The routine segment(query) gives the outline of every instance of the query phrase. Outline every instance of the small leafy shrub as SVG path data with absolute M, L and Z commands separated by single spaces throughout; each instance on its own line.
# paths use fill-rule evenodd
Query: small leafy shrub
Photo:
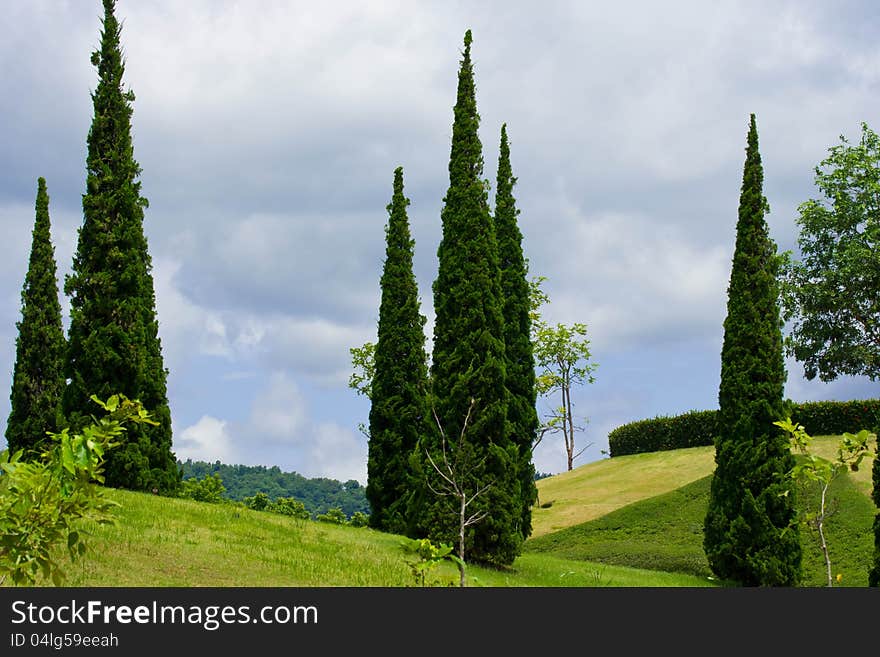
M 91 399 L 106 411 L 108 415 L 72 435 L 67 427 L 59 433 L 49 433 L 50 446 L 36 462 L 23 461 L 21 449 L 12 455 L 7 449 L 0 453 L 0 585 L 8 577 L 14 585 L 34 585 L 40 577 L 60 586 L 65 575 L 62 566 L 52 553 L 57 545 L 64 545 L 71 561 L 83 556 L 87 550 L 85 534 L 78 521 L 86 519 L 102 524 L 113 524 L 112 509 L 118 505 L 107 498 L 102 487 L 105 452 L 118 444 L 116 438 L 126 430 L 124 425 L 129 422 L 155 424 L 139 401 L 127 399 L 124 395 L 113 395 L 105 403 L 93 395 Z
M 443 585 L 438 578 L 429 579 L 428 575 L 441 563 L 447 560 L 459 565 L 461 562 L 458 556 L 453 553 L 453 546 L 444 544 L 434 545 L 428 538 L 416 539 L 404 538 L 401 542 L 401 548 L 410 557 L 406 560 L 410 567 L 416 586 L 432 586 Z M 453 586 L 454 582 L 450 580 L 447 586 Z
M 334 524 L 346 524 L 348 519 L 345 514 L 339 507 L 329 509 L 323 514 L 317 515 L 315 519 L 319 521 Z
M 206 475 L 201 479 L 190 478 L 182 481 L 179 496 L 183 498 L 190 499 L 197 501 L 211 503 L 219 503 L 223 502 L 223 496 L 226 491 L 219 474 Z
M 271 512 L 291 517 L 302 520 L 310 519 L 311 515 L 302 502 L 292 497 L 279 497 L 265 508 Z
M 805 430 L 804 426 L 792 422 L 791 418 L 773 423 L 786 432 L 794 449 L 803 457 L 787 475 L 792 481 L 803 484 L 810 483 L 818 485 L 819 495 L 815 510 L 805 511 L 802 522 L 818 533 L 821 548 L 826 566 L 827 586 L 832 587 L 835 581 L 832 576 L 832 566 L 825 531 L 826 521 L 832 512 L 828 492 L 832 482 L 842 472 L 847 470 L 858 471 L 862 460 L 866 457 L 872 455 L 869 444 L 872 438 L 876 442 L 876 436 L 864 429 L 855 434 L 844 432 L 838 446 L 837 458 L 832 462 L 812 454 L 810 450 L 812 438 Z M 836 582 L 840 582 L 841 575 L 837 574 Z
M 262 511 L 267 510 L 271 503 L 269 496 L 265 493 L 261 491 L 256 493 L 255 496 L 245 497 L 242 501 L 246 507 L 253 510 Z
M 348 524 L 354 527 L 366 527 L 369 522 L 369 516 L 363 512 L 357 511 L 352 514 L 348 521 Z

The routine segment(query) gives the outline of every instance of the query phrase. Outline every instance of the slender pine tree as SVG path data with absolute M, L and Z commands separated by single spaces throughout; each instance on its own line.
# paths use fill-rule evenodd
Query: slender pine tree
M 521 529 L 525 540 L 532 533 L 531 510 L 537 499 L 537 488 L 534 481 L 535 469 L 532 460 L 532 448 L 539 425 L 536 407 L 536 385 L 535 362 L 531 337 L 530 288 L 527 276 L 528 266 L 522 249 L 522 237 L 517 218 L 520 212 L 512 192 L 517 180 L 512 173 L 507 127 L 502 124 L 497 174 L 494 218 L 500 259 L 506 366 L 506 384 L 510 394 L 508 402 L 508 417 L 512 433 L 512 439 L 519 451 L 519 476 L 522 507 Z
M 377 340 L 374 359 L 375 373 L 372 379 L 370 397 L 367 498 L 371 507 L 370 526 L 393 533 L 407 533 L 406 512 L 408 495 L 412 488 L 409 459 L 426 427 L 428 417 L 426 396 L 427 364 L 424 329 L 426 319 L 420 312 L 417 283 L 413 270 L 414 241 L 411 236 L 406 209 L 410 201 L 404 196 L 403 169 L 399 166 L 394 172 L 392 201 L 387 207 L 389 217 L 386 229 L 386 253 L 380 285 L 381 291 Z
M 441 213 L 442 237 L 438 250 L 439 270 L 433 286 L 435 315 L 431 372 L 431 408 L 438 422 L 422 447 L 433 454 L 435 462 L 441 462 L 439 426 L 451 441 L 465 434 L 457 456 L 459 485 L 477 492 L 488 486 L 470 506 L 468 513 L 486 514 L 479 523 L 470 525 L 466 535 L 467 553 L 473 561 L 509 565 L 520 552 L 523 540 L 522 507 L 518 476 L 519 455 L 507 422 L 508 391 L 505 385 L 505 358 L 499 257 L 494 222 L 488 209 L 487 184 L 482 178 L 483 165 L 471 54 L 472 34 L 467 30 L 459 73 L 449 168 L 450 182 Z M 421 489 L 415 500 L 417 510 L 410 515 L 417 523 L 415 531 L 441 542 L 458 543 L 459 513 L 454 498 L 436 495 L 439 485 Z M 423 462 L 422 473 L 429 480 L 437 474 Z
M 180 479 L 172 450 L 171 419 L 166 390 L 167 371 L 163 365 L 156 313 L 151 259 L 143 228 L 144 210 L 149 203 L 140 195 L 140 167 L 134 158 L 131 131 L 133 92 L 123 90 L 124 63 L 120 43 L 120 26 L 114 14 L 114 0 L 105 0 L 100 49 L 92 54 L 92 63 L 98 68 L 99 82 L 92 95 L 94 114 L 87 142 L 87 177 L 83 205 L 84 221 L 78 233 L 78 244 L 65 290 L 71 297 L 71 319 L 66 374 L 69 380 L 62 405 L 69 422 L 76 427 L 83 425 L 96 408 L 89 396 L 94 395 L 104 399 L 117 392 L 141 401 L 159 425 L 141 425 L 122 435 L 121 444 L 108 452 L 105 474 L 108 486 L 165 492 L 175 488 Z
M 38 458 L 47 431 L 58 432 L 61 427 L 61 400 L 65 385 L 63 370 L 65 347 L 54 249 L 51 239 L 49 201 L 45 178 L 39 177 L 35 208 L 36 212 L 29 263 L 21 295 L 21 321 L 17 323 L 16 353 L 10 398 L 11 408 L 5 433 L 10 452 L 24 450 L 26 458 Z
M 801 554 L 794 496 L 786 476 L 795 462 L 786 435 L 772 423 L 785 416 L 783 397 L 785 380 L 779 301 L 778 273 L 780 262 L 764 216 L 770 210 L 763 194 L 763 172 L 754 113 L 750 121 L 727 306 L 721 360 L 721 378 L 719 390 L 719 435 L 716 440 L 716 464 L 704 528 L 704 549 L 713 572 L 721 578 L 746 586 L 792 586 L 800 580 Z

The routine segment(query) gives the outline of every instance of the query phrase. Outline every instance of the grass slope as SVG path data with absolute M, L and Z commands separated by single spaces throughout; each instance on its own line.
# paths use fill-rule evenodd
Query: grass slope
M 109 494 L 122 505 L 116 512 L 117 526 L 88 525 L 90 550 L 84 559 L 66 567 L 66 585 L 80 587 L 113 586 L 133 587 L 156 586 L 184 586 L 328 587 L 343 586 L 398 587 L 415 585 L 407 555 L 400 547 L 401 537 L 372 530 L 310 521 L 298 521 L 288 517 L 221 504 L 210 504 L 113 489 Z M 611 586 L 663 587 L 712 585 L 704 579 L 681 573 L 664 573 L 564 559 L 554 555 L 525 555 L 508 571 L 468 567 L 469 585 L 506 587 Z M 445 564 L 428 578 L 441 586 L 457 582 L 457 572 L 451 564 Z
M 533 511 L 533 538 L 603 516 L 628 504 L 670 491 L 708 475 L 714 470 L 714 447 L 696 447 L 684 449 L 623 456 L 597 461 L 551 477 L 538 480 L 539 504 Z
M 565 559 L 590 561 L 672 572 L 686 573 L 705 578 L 712 576 L 702 546 L 702 528 L 708 504 L 711 476 L 707 476 L 675 490 L 625 506 L 602 517 L 527 541 L 525 548 L 528 554 L 549 554 Z M 842 574 L 841 585 L 866 586 L 873 553 L 872 521 L 876 510 L 856 479 L 845 474 L 835 480 L 829 492 L 834 512 L 826 522 L 825 530 L 834 575 Z M 802 528 L 802 543 L 804 551 L 802 586 L 824 586 L 827 582 L 824 559 L 814 530 Z M 800 509 L 817 509 L 818 491 L 813 489 L 799 493 Z
M 87 558 L 66 567 L 69 586 L 361 586 L 394 587 L 414 585 L 408 557 L 401 549 L 399 536 L 358 528 L 307 521 L 225 505 L 215 505 L 113 489 L 110 494 L 119 504 L 116 526 L 85 526 L 92 533 Z M 713 586 L 702 549 L 702 524 L 708 499 L 708 476 L 714 468 L 714 449 L 703 447 L 606 459 L 538 482 L 540 502 L 550 507 L 535 509 L 535 535 L 526 542 L 524 554 L 507 571 L 468 567 L 470 586 L 573 586 Z M 844 585 L 864 586 L 873 548 L 871 486 L 871 461 L 867 461 L 857 473 L 849 473 L 835 484 L 832 496 L 838 500 L 839 511 L 828 523 L 834 573 L 842 572 Z M 804 531 L 806 586 L 824 586 L 825 576 L 821 552 Z M 443 586 L 456 580 L 457 572 L 446 563 L 432 577 Z M 836 438 L 817 438 L 814 445 L 818 454 L 833 457 Z

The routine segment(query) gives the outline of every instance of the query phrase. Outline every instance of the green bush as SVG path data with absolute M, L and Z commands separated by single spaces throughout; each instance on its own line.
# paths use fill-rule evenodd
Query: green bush
M 311 515 L 305 506 L 303 502 L 299 501 L 292 497 L 280 497 L 273 501 L 266 509 L 267 511 L 303 520 L 311 519 Z
M 717 429 L 717 410 L 690 411 L 677 416 L 664 416 L 632 422 L 616 428 L 609 433 L 609 453 L 611 457 L 624 455 L 701 446 L 713 445 Z M 789 403 L 792 420 L 804 426 L 809 435 L 838 435 L 880 425 L 880 399 L 865 400 Z
M 792 411 L 792 420 L 796 423 L 804 426 L 805 430 L 812 436 L 839 435 L 849 432 L 857 432 L 863 429 L 871 430 L 880 424 L 880 399 L 871 400 L 856 400 L 843 402 L 807 402 L 795 405 Z
M 243 502 L 247 508 L 259 511 L 268 510 L 268 507 L 272 504 L 271 500 L 267 494 L 263 492 L 258 492 L 253 496 L 244 498 Z
M 223 502 L 223 496 L 226 490 L 219 475 L 207 475 L 200 479 L 191 478 L 182 481 L 179 496 L 183 498 L 204 502 L 213 503 L 219 503 Z
M 348 521 L 348 524 L 354 527 L 366 527 L 369 522 L 369 515 L 359 511 L 353 514 Z
M 61 563 L 55 558 L 55 547 L 65 547 L 72 561 L 86 553 L 85 533 L 80 521 L 86 519 L 102 524 L 115 523 L 111 510 L 118 505 L 107 497 L 103 488 L 105 453 L 118 444 L 127 424 L 155 424 L 138 400 L 129 400 L 123 395 L 113 395 L 105 403 L 92 394 L 91 399 L 106 411 L 107 415 L 72 435 L 67 427 L 59 433 L 49 433 L 52 442 L 39 461 L 24 461 L 22 449 L 10 454 L 9 450 L 0 451 L 0 579 L 0 586 L 8 576 L 13 585 L 34 586 L 40 577 L 59 586 L 65 575 Z
M 609 433 L 610 457 L 632 454 L 667 450 L 698 446 L 712 445 L 717 431 L 717 410 L 701 411 L 692 410 L 677 416 L 665 416 L 633 422 L 618 427 Z
M 348 520 L 344 512 L 339 508 L 331 508 L 326 511 L 326 513 L 317 515 L 315 520 L 336 524 L 346 524 Z

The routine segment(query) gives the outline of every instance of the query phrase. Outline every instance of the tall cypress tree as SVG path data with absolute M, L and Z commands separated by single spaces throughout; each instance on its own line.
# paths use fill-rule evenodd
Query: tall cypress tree
M 719 434 L 716 440 L 716 464 L 704 528 L 704 549 L 713 572 L 721 578 L 747 586 L 789 586 L 797 583 L 801 570 L 801 550 L 797 528 L 794 494 L 786 477 L 795 462 L 786 435 L 772 423 L 785 416 L 783 397 L 785 378 L 779 305 L 778 270 L 780 263 L 764 217 L 769 208 L 763 193 L 763 175 L 754 113 L 750 121 L 727 306 L 721 360 L 721 378 L 719 390 Z
M 507 418 L 508 393 L 505 384 L 505 358 L 499 258 L 494 223 L 488 208 L 487 187 L 482 178 L 483 160 L 471 57 L 472 34 L 468 29 L 464 39 L 464 52 L 459 71 L 449 167 L 450 182 L 441 213 L 442 237 L 438 250 L 439 269 L 433 288 L 436 315 L 431 370 L 431 407 L 446 436 L 455 441 L 464 433 L 459 462 L 459 481 L 464 487 L 475 491 L 490 485 L 473 503 L 467 512 L 488 514 L 479 523 L 469 526 L 465 541 L 467 554 L 475 561 L 510 565 L 520 551 L 523 538 L 521 527 L 522 507 L 518 477 L 518 451 L 511 441 Z M 452 498 L 435 495 L 423 488 L 414 514 L 418 532 L 440 541 L 458 544 L 458 510 Z M 425 447 L 440 461 L 440 435 L 436 423 Z M 435 476 L 428 465 L 423 467 L 425 477 Z
M 496 230 L 500 262 L 505 344 L 506 384 L 510 394 L 508 402 L 508 419 L 511 425 L 512 439 L 519 449 L 519 473 L 522 507 L 521 529 L 525 539 L 531 534 L 531 508 L 537 500 L 537 488 L 534 481 L 535 470 L 532 460 L 532 447 L 539 423 L 536 408 L 535 364 L 531 339 L 530 288 L 527 278 L 528 269 L 522 246 L 522 236 L 517 219 L 520 212 L 516 205 L 513 190 L 517 180 L 512 173 L 507 127 L 502 124 L 497 174 L 494 218 Z
M 71 297 L 71 320 L 66 375 L 70 379 L 62 406 L 73 427 L 83 424 L 95 409 L 90 397 L 93 393 L 103 399 L 118 392 L 141 401 L 159 425 L 131 427 L 121 438 L 121 444 L 108 452 L 105 473 L 107 486 L 164 492 L 175 488 L 179 479 L 175 458 L 171 450 L 171 420 L 166 391 L 167 370 L 163 366 L 156 313 L 151 261 L 143 228 L 144 210 L 149 203 L 140 195 L 140 167 L 134 158 L 131 131 L 133 92 L 123 90 L 124 63 L 120 44 L 120 26 L 114 14 L 114 0 L 105 0 L 100 49 L 92 54 L 92 62 L 97 68 L 100 81 L 92 95 L 94 114 L 88 137 L 86 192 L 83 196 L 84 221 L 78 232 L 78 246 L 65 290 Z
M 409 458 L 425 429 L 425 423 L 428 417 L 426 395 L 427 363 L 424 331 L 425 317 L 420 314 L 417 283 L 413 271 L 414 241 L 411 237 L 406 209 L 410 200 L 404 197 L 403 169 L 399 166 L 394 172 L 392 201 L 387 207 L 389 217 L 386 229 L 386 254 L 381 281 L 381 298 L 378 323 L 378 337 L 374 355 L 375 371 L 371 385 L 369 427 L 367 498 L 371 506 L 370 524 L 375 528 L 394 533 L 407 533 L 406 512 L 407 498 L 412 486 L 410 479 Z
M 10 396 L 11 408 L 5 434 L 10 452 L 23 449 L 27 458 L 37 457 L 47 431 L 59 432 L 61 423 L 61 400 L 65 384 L 63 372 L 65 345 L 58 292 L 57 269 L 51 237 L 48 196 L 45 179 L 40 176 L 35 205 L 35 219 L 29 263 L 21 295 L 21 321 L 17 323 L 16 355 Z

